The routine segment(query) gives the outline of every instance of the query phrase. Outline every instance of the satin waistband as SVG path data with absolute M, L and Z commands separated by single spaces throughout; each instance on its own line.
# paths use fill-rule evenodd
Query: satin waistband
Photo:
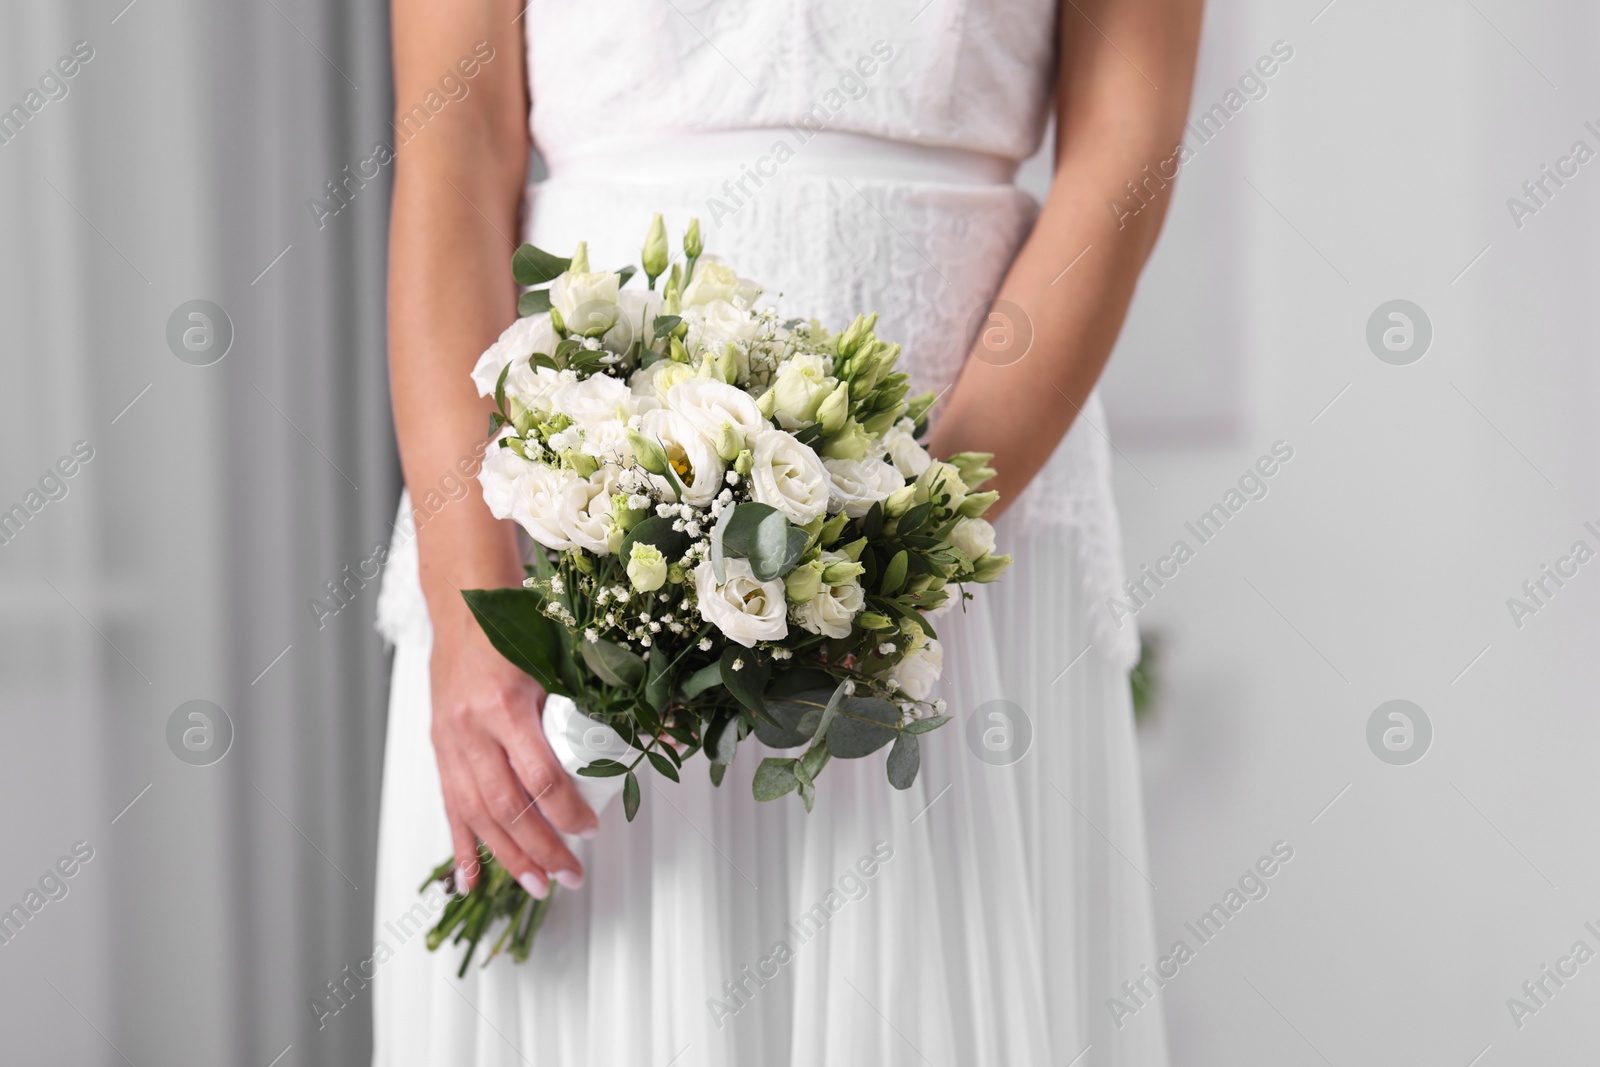
M 791 126 L 713 131 L 691 131 L 596 138 L 570 148 L 552 148 L 542 151 L 551 181 L 654 183 L 666 181 L 704 181 L 716 185 L 746 181 L 758 184 L 777 177 L 801 175 L 852 180 L 967 185 L 1006 185 L 1012 183 L 1018 164 L 1009 158 L 966 149 L 920 144 L 873 135 Z

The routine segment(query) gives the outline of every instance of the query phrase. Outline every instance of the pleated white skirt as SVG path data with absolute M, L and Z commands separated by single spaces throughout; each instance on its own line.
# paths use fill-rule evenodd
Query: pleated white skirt
M 398 629 L 383 789 L 375 927 L 382 960 L 375 965 L 376 1066 L 813 1067 L 844 1065 L 1163 1067 L 1167 1054 L 1158 1002 L 1117 1024 L 1106 1002 L 1155 958 L 1138 767 L 1126 667 L 1092 643 L 1073 529 L 1058 526 L 1015 535 L 1002 519 L 998 536 L 1018 561 L 1003 580 L 937 620 L 947 655 L 942 690 L 956 721 L 922 739 L 922 771 L 913 789 L 897 793 L 884 778 L 885 750 L 859 761 L 832 761 L 818 781 L 816 810 L 808 815 L 796 797 L 759 805 L 749 791 L 761 750 L 747 742 L 718 791 L 697 758 L 677 785 L 651 775 L 638 820 L 628 825 L 617 803 L 605 813 L 597 839 L 579 845 L 588 883 L 578 892 L 559 891 L 526 965 L 502 958 L 457 980 L 458 949 L 425 950 L 417 883 L 451 851 L 429 732 L 427 621 Z M 401 550 L 391 563 L 390 583 L 415 582 L 415 555 Z

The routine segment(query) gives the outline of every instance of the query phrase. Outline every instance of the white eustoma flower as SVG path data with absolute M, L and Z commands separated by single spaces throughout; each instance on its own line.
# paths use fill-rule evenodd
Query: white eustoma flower
M 858 579 L 853 577 L 844 582 L 832 585 L 825 582 L 811 599 L 792 608 L 796 623 L 807 632 L 824 635 L 833 638 L 846 638 L 850 635 L 854 618 L 861 612 L 865 603 L 865 593 Z M 849 561 L 849 557 L 840 552 L 823 552 L 820 559 L 824 566 Z
M 798 429 L 816 420 L 817 410 L 838 383 L 828 375 L 828 364 L 823 356 L 813 353 L 801 353 L 790 358 L 780 365 L 774 383 L 774 409 L 779 425 L 786 429 Z
M 588 482 L 573 471 L 530 463 L 514 484 L 512 506 L 509 516 L 525 529 L 536 542 L 550 549 L 562 551 L 577 547 L 567 533 L 578 513 L 587 507 L 590 497 Z
M 648 342 L 654 339 L 654 319 L 662 312 L 663 300 L 660 292 L 640 289 L 622 289 L 618 295 L 618 315 L 616 323 L 605 334 L 601 341 L 610 351 L 623 352 L 637 339 L 642 338 Z
M 768 428 L 755 435 L 752 445 L 752 465 L 749 476 L 752 493 L 757 502 L 773 507 L 796 525 L 804 525 L 827 513 L 831 482 L 821 460 L 813 450 L 784 431 Z
M 508 448 L 500 446 L 497 439 L 489 445 L 478 474 L 484 500 L 490 511 L 498 519 L 512 518 L 518 480 L 532 464 Z
M 551 304 L 570 333 L 585 336 L 602 336 L 617 323 L 621 310 L 619 303 L 619 275 L 612 272 L 579 272 L 567 271 L 556 278 L 550 288 Z
M 742 442 L 770 427 L 753 398 L 743 390 L 710 378 L 694 377 L 672 386 L 665 401 L 668 409 L 678 413 L 714 444 L 720 439 L 724 425 L 730 425 Z
M 471 374 L 481 396 L 492 396 L 502 370 L 514 360 L 524 363 L 534 352 L 552 353 L 559 340 L 553 328 L 548 312 L 519 318 L 504 330 L 500 336 L 480 357 Z M 512 375 L 519 373 L 514 368 Z
M 698 507 L 706 507 L 721 489 L 726 466 L 711 443 L 683 416 L 669 410 L 657 410 L 644 414 L 641 433 L 661 445 L 670 464 L 684 486 L 683 502 Z M 665 490 L 668 484 L 663 477 L 656 480 Z
M 694 273 L 682 296 L 682 307 L 687 308 L 710 304 L 720 301 L 733 302 L 736 298 L 743 301 L 745 305 L 753 304 L 761 292 L 760 286 L 748 279 L 743 278 L 722 258 L 711 255 L 702 255 L 696 262 Z
M 720 301 L 700 307 L 685 308 L 683 318 L 688 328 L 684 344 L 691 354 L 709 353 L 714 357 L 721 356 L 729 344 L 735 345 L 737 380 L 744 380 L 749 372 L 747 346 L 760 335 L 760 323 L 751 313 L 726 302 Z
M 778 641 L 787 635 L 786 606 L 784 585 L 781 580 L 757 581 L 748 560 L 740 559 L 725 560 L 725 582 L 718 584 L 713 565 L 709 560 L 701 562 L 695 569 L 694 578 L 700 614 L 704 620 L 716 626 L 728 639 L 746 647 L 752 647 L 759 641 Z
M 914 424 L 908 419 L 901 419 L 883 436 L 882 443 L 886 457 L 906 479 L 914 479 L 921 475 L 931 463 L 931 458 L 924 448 L 917 442 L 913 434 Z
M 667 359 L 662 359 L 634 372 L 630 380 L 631 389 L 636 396 L 653 402 L 652 406 L 665 402 L 667 394 L 673 386 L 695 376 L 695 367 Z
M 957 522 L 951 533 L 951 544 L 971 560 L 976 561 L 992 553 L 996 546 L 994 527 L 985 519 L 964 517 Z
M 611 464 L 625 465 L 631 463 L 633 456 L 627 435 L 627 423 L 618 417 L 593 423 L 582 428 L 579 451 Z
M 590 377 L 563 383 L 556 388 L 551 397 L 553 409 L 568 416 L 576 426 L 588 427 L 619 419 L 625 421 L 637 411 L 638 403 L 626 382 L 603 374 L 597 374 Z
M 581 507 L 573 507 L 582 498 L 577 494 L 565 490 L 559 500 L 562 508 L 559 516 L 567 538 L 579 547 L 597 555 L 603 556 L 612 554 L 614 541 L 613 500 L 619 468 L 608 465 L 602 467 L 582 483 L 584 501 Z M 615 536 L 615 541 L 620 543 L 620 536 Z
M 867 514 L 873 504 L 882 501 L 895 491 L 904 487 L 905 479 L 895 467 L 885 461 L 874 459 L 855 460 L 823 459 L 823 465 L 828 472 L 831 482 L 829 512 L 845 511 L 851 518 L 859 518 Z
M 920 647 L 908 653 L 887 672 L 886 678 L 895 683 L 899 691 L 912 700 L 925 701 L 931 695 L 942 673 L 943 660 L 942 647 L 936 639 L 927 639 Z

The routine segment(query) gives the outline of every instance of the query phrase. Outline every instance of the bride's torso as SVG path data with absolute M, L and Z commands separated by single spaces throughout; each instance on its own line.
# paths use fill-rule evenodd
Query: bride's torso
M 788 311 L 841 326 L 860 310 L 879 312 L 878 335 L 904 344 L 902 363 L 917 389 L 943 390 L 954 383 L 1008 267 L 1032 226 L 1038 204 L 1010 183 L 1017 166 L 1039 149 L 1055 80 L 1055 0 L 907 0 L 900 4 L 846 0 L 606 0 L 578 5 L 559 0 L 532 0 L 525 16 L 533 138 L 550 175 L 532 189 L 525 236 L 559 253 L 586 239 L 596 265 L 634 261 L 652 212 L 662 211 L 675 234 L 698 216 L 708 251 L 728 258 Z M 1043 525 L 1072 527 L 1088 603 L 1103 605 L 1123 580 L 1099 399 L 1092 397 L 1059 451 L 1007 516 L 1015 537 Z M 1102 646 L 1122 661 L 1132 656 L 1133 636 L 1096 620 Z

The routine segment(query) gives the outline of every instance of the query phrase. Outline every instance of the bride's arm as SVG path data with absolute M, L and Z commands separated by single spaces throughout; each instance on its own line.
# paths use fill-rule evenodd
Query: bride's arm
M 1068 0 L 1062 4 L 1055 177 L 1035 228 L 1007 274 L 997 298 L 1021 309 L 1033 332 L 1031 347 L 1023 358 L 1002 366 L 1012 354 L 986 352 L 980 337 L 934 429 L 930 450 L 940 457 L 963 451 L 993 452 L 999 476 L 986 487 L 1001 492 L 991 518 L 1015 499 L 1049 458 L 1097 381 L 1123 322 L 1138 277 L 1154 243 L 1173 190 L 1150 180 L 1143 210 L 1112 212 L 1109 200 L 1137 206 L 1124 183 L 1140 184 L 1161 165 L 1169 175 L 1188 109 L 1202 10 L 1201 0 Z
M 509 269 L 525 178 L 529 145 L 519 4 L 508 0 L 393 0 L 393 25 L 398 148 L 390 234 L 389 323 L 391 386 L 404 475 L 415 501 L 459 475 L 458 464 L 480 455 L 490 414 L 468 377 L 477 357 L 515 317 L 516 294 Z M 491 517 L 474 485 L 464 498 L 442 507 L 418 532 L 421 580 L 434 632 L 431 666 L 434 741 L 456 859 L 475 880 L 475 837 L 488 845 L 502 864 L 541 897 L 548 874 L 575 885 L 582 869 L 549 824 L 576 834 L 596 825 L 546 743 L 537 721 L 543 695 L 535 683 L 493 651 L 463 603 L 460 589 L 519 585 L 524 574 L 512 526 Z M 410 105 L 448 99 L 419 129 Z

